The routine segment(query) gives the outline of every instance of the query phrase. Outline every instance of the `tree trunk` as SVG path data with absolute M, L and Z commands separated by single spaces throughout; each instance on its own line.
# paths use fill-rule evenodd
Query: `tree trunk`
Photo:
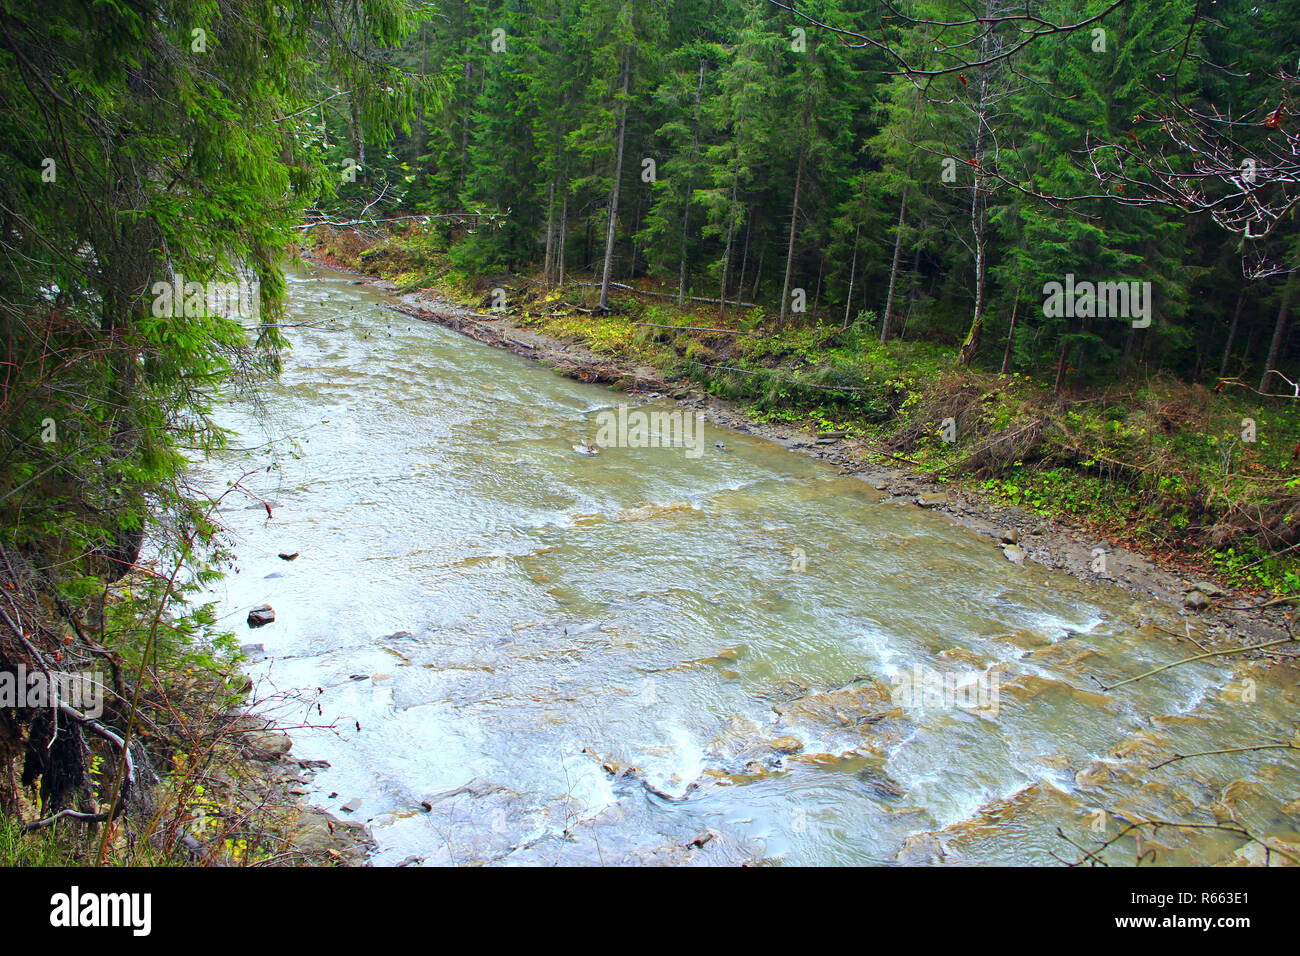
M 901 243 L 906 212 L 907 188 L 905 184 L 900 203 L 900 210 L 896 234 L 896 238 L 888 286 L 887 298 L 882 318 L 880 341 L 882 345 L 886 342 L 888 333 L 901 251 Z
M 990 90 L 991 65 L 980 70 L 979 97 L 974 113 L 976 125 L 971 162 L 973 169 L 972 197 L 970 215 L 974 260 L 975 301 L 971 326 L 959 352 L 957 366 L 963 368 L 967 367 L 978 349 L 984 318 L 986 255 L 985 191 L 983 166 L 984 160 L 985 130 L 993 94 Z M 986 2 L 985 9 L 991 19 L 986 25 L 980 44 L 980 58 L 986 60 L 996 47 L 1000 47 L 994 29 L 992 18 L 1001 11 L 997 2 Z
M 1238 327 L 1246 293 L 1242 291 L 1239 295 L 1231 322 L 1227 340 L 1224 349 L 1219 372 L 1220 380 L 1225 377 Z
M 842 329 L 847 331 L 849 324 L 852 298 L 856 269 L 856 257 L 860 232 L 860 222 L 855 229 L 855 237 L 852 251 L 850 280 L 846 297 L 846 304 Z
M 559 238 L 557 254 L 558 280 L 557 285 L 563 286 L 564 282 L 565 256 L 567 233 L 567 184 L 566 192 L 562 197 L 562 205 L 559 226 Z
M 548 191 L 546 231 L 546 242 L 544 255 L 543 278 L 543 286 L 550 289 L 553 272 L 553 258 L 555 241 L 554 204 L 555 182 L 551 181 Z
M 743 135 L 745 119 L 742 111 L 737 121 L 735 138 L 736 144 L 735 165 L 728 208 L 728 223 L 726 247 L 722 264 L 720 296 L 720 318 L 725 320 L 727 289 L 731 263 L 740 172 L 740 164 L 739 143 Z M 743 299 L 743 279 L 737 291 L 737 300 Z
M 978 349 L 984 319 L 985 263 L 985 242 L 983 210 L 981 200 L 980 172 L 977 164 L 970 214 L 974 252 L 974 262 L 975 300 L 971 326 L 959 352 L 957 365 L 962 368 L 967 367 Z M 982 113 L 978 120 L 980 124 L 976 139 L 976 149 L 975 154 L 977 161 L 981 158 L 983 120 Z
M 640 226 L 643 195 L 638 185 L 635 191 L 636 201 L 633 224 L 631 231 L 631 252 L 627 275 L 629 279 L 636 277 L 637 244 L 637 238 Z
M 359 110 L 359 105 L 355 95 L 350 95 L 352 132 L 354 156 L 363 178 L 369 178 L 367 173 L 365 155 L 365 146 Z
M 738 294 L 738 298 L 742 297 L 747 269 L 748 259 L 748 251 L 752 229 L 753 215 L 752 210 L 747 210 L 745 220 L 746 224 L 744 241 L 742 245 L 742 259 L 737 284 Z
M 606 241 L 602 282 L 598 310 L 608 311 L 608 291 L 612 273 L 613 258 L 616 233 L 618 203 L 620 191 L 627 115 L 627 98 L 630 82 L 630 48 L 625 48 L 622 69 L 622 96 L 620 104 L 620 117 L 617 138 L 615 170 L 609 205 Z
M 819 260 L 819 268 L 817 285 L 814 298 L 813 315 L 818 313 L 824 273 L 825 256 L 823 252 Z
M 1009 330 L 1002 365 L 1000 370 L 1000 374 L 1005 374 L 1008 367 L 1016 321 L 1020 291 L 1018 290 L 1014 301 Z
M 686 185 L 684 202 L 679 279 L 679 308 L 685 305 L 688 260 L 688 250 L 690 211 L 694 183 L 688 178 Z M 701 94 L 704 79 L 705 59 L 700 59 L 699 74 L 695 96 L 695 119 L 692 137 L 691 153 L 692 165 L 697 160 Z M 725 288 L 724 293 L 720 298 L 725 299 Z
M 458 193 L 464 190 L 469 162 L 468 157 L 468 146 L 471 136 L 471 118 L 474 114 L 474 110 L 467 104 L 462 107 L 463 120 L 461 134 L 461 153 L 458 174 Z M 466 61 L 464 74 L 466 82 L 465 88 L 467 97 L 473 98 L 469 90 L 474 74 L 474 65 L 472 61 Z M 487 76 L 484 72 L 484 81 Z M 480 95 L 483 90 L 480 86 Z
M 806 144 L 801 143 L 797 166 L 796 176 L 787 248 L 787 253 L 778 324 L 784 325 L 787 314 L 790 282 L 796 234 L 800 195 L 806 152 Z
M 727 236 L 722 264 L 719 301 L 720 299 L 720 320 L 725 320 L 726 314 L 726 297 L 734 231 L 734 205 L 736 193 L 736 183 L 733 179 L 732 204 L 729 209 Z
M 1052 394 L 1055 396 L 1060 394 L 1062 388 L 1066 370 L 1069 349 L 1066 343 L 1062 342 L 1061 346 L 1058 353 L 1058 362 L 1057 373 Z
M 914 308 L 919 285 L 916 278 L 919 271 L 919 256 L 920 248 L 919 243 L 914 249 L 914 253 L 911 274 L 911 284 L 907 311 L 904 316 L 904 320 L 899 332 L 900 340 L 904 338 L 906 329 Z
M 1293 272 L 1285 285 L 1264 370 L 1259 387 L 1259 392 L 1267 392 L 1267 385 L 1280 359 L 1281 344 L 1285 333 L 1290 303 L 1296 282 L 1296 276 Z

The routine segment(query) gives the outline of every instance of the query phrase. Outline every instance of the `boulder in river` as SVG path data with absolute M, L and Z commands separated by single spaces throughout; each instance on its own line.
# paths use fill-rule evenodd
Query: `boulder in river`
M 947 494 L 937 492 L 922 494 L 917 496 L 916 501 L 917 505 L 924 508 L 929 508 L 938 507 L 947 504 L 949 499 Z
M 1004 556 L 1010 561 L 1015 564 L 1023 566 L 1026 555 L 1026 553 L 1018 544 L 1007 544 L 1002 548 Z
M 999 533 L 999 541 L 1004 544 L 1018 544 L 1020 536 L 1019 531 L 1014 528 L 1004 528 Z
M 1209 607 L 1211 602 L 1208 596 L 1199 590 L 1194 589 L 1187 592 L 1183 600 L 1184 607 L 1197 612 L 1203 611 Z
M 251 610 L 248 616 L 247 621 L 249 628 L 259 628 L 275 621 L 275 613 L 272 607 L 268 604 L 264 604 Z

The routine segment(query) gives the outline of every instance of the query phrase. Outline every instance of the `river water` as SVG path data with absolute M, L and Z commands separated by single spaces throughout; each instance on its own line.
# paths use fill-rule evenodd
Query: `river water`
M 250 665 L 261 695 L 288 694 L 274 712 L 291 725 L 297 757 L 330 762 L 311 782 L 313 803 L 372 826 L 380 865 L 418 858 L 426 864 L 794 863 L 1055 863 L 1112 838 L 1134 820 L 1240 824 L 1275 845 L 1295 848 L 1300 777 L 1291 753 L 1279 750 L 1197 757 L 1150 769 L 1167 755 L 1292 739 L 1298 669 L 1219 660 L 1189 664 L 1106 693 L 1103 685 L 1197 652 L 1151 625 L 1183 631 L 1177 611 L 1033 565 L 1013 566 L 989 540 L 769 442 L 706 425 L 703 456 L 680 447 L 604 448 L 593 458 L 573 450 L 596 437 L 598 413 L 638 399 L 580 382 L 389 309 L 387 295 L 319 270 L 290 277 L 292 351 L 257 403 L 233 397 L 220 415 L 239 445 L 195 470 L 215 490 L 250 470 L 244 485 L 273 507 L 235 494 L 221 508 L 240 569 L 209 595 L 244 641 L 264 643 L 267 656 Z M 1116 840 L 1103 854 L 1109 863 L 1214 863 L 1258 852 L 1236 833 L 1168 828 Z M 275 607 L 275 623 L 250 632 L 243 617 L 263 601 Z

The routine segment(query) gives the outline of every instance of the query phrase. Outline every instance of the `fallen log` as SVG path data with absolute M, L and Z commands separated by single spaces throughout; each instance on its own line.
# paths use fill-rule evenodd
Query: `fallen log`
M 759 307 L 756 303 L 737 301 L 728 301 L 724 303 L 721 299 L 692 296 L 684 297 L 689 301 L 715 305 L 725 305 L 746 308 L 754 308 Z M 640 290 L 622 283 L 610 282 L 610 286 L 636 294 L 674 300 L 681 298 L 674 294 L 653 292 L 646 290 Z M 571 285 L 582 287 L 600 288 L 600 283 L 580 282 L 572 282 Z

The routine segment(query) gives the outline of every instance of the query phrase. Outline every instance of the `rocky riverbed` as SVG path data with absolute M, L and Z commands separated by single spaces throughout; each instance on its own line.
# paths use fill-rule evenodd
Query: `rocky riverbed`
M 1300 782 L 1286 754 L 1171 757 L 1293 732 L 1294 665 L 1272 665 L 1258 651 L 1142 675 L 1208 649 L 1224 652 L 1278 633 L 1281 606 L 1236 612 L 1224 605 L 1249 603 L 1200 582 L 1207 609 L 1188 608 L 1192 581 L 1061 526 L 868 461 L 868 449 L 841 436 L 762 425 L 695 389 L 543 337 L 511 321 L 334 275 L 292 275 L 293 351 L 259 403 L 233 403 L 225 412 L 246 446 L 205 469 L 213 483 L 246 474 L 252 500 L 222 512 L 241 559 L 216 596 L 225 618 L 241 621 L 267 604 L 250 676 L 311 697 L 312 718 L 293 734 L 292 753 L 317 769 L 288 782 L 320 810 L 370 829 L 375 865 L 618 863 L 1050 862 L 1071 849 L 1057 828 L 1094 841 L 1090 819 L 1248 820 L 1252 833 L 1163 830 L 1161 863 L 1248 862 L 1265 839 L 1280 860 L 1297 844 L 1288 801 Z M 606 445 L 586 455 L 601 416 L 623 407 L 656 413 L 675 408 L 708 418 L 700 449 Z M 999 690 L 990 709 L 940 706 L 899 694 L 913 673 L 921 683 L 971 679 Z M 1117 863 L 1145 852 L 1130 840 L 1111 847 Z M 1105 574 L 1094 572 L 1095 547 L 1104 547 Z

